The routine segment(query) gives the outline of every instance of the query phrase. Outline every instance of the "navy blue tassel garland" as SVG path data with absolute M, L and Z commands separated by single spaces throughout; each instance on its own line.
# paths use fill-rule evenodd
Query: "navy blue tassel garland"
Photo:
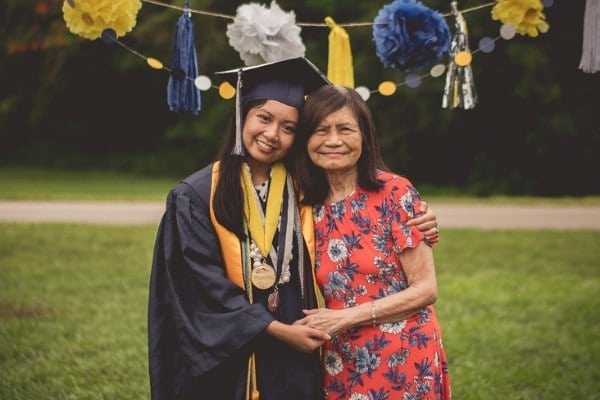
M 194 84 L 194 80 L 198 75 L 198 70 L 196 53 L 194 39 L 194 28 L 191 19 L 190 4 L 186 1 L 183 13 L 178 20 L 176 33 L 173 46 L 173 53 L 172 72 L 168 82 L 167 91 L 167 101 L 171 111 L 182 112 L 192 112 L 195 116 L 200 110 L 201 106 L 200 91 Z

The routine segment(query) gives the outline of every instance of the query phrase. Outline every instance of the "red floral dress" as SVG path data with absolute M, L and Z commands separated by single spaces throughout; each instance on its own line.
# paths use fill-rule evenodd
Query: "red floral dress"
M 332 204 L 316 206 L 314 212 L 317 247 L 316 277 L 329 309 L 343 309 L 370 301 L 407 289 L 408 282 L 397 254 L 408 248 L 414 248 L 423 238 L 421 232 L 405 224 L 419 212 L 419 195 L 408 180 L 387 172 L 379 172 L 378 179 L 385 182 L 383 190 L 375 192 L 358 189 L 346 199 Z M 354 328 L 341 333 L 325 344 L 323 350 L 324 391 L 326 399 L 373 400 L 446 400 L 451 398 L 446 357 L 442 344 L 441 330 L 433 307 L 427 306 L 406 320 Z

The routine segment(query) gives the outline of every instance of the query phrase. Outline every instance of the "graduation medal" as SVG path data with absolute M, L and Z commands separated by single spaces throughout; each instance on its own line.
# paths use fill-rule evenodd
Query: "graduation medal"
M 264 263 L 261 263 L 255 266 L 254 266 L 251 272 L 251 281 L 253 285 L 259 289 L 265 290 L 275 285 L 276 279 L 276 272 L 274 268 L 268 264 Z
M 276 311 L 279 306 L 280 301 L 279 298 L 279 294 L 277 286 L 275 286 L 275 290 L 269 295 L 267 300 L 267 304 L 269 311 L 273 312 Z
M 262 262 L 256 262 L 253 267 L 250 278 L 253 285 L 260 289 L 267 289 L 274 286 L 276 282 L 277 274 L 275 268 L 263 261 L 268 255 L 277 227 L 282 204 L 284 187 L 286 180 L 286 170 L 282 163 L 276 163 L 273 167 L 271 182 L 266 206 L 266 210 L 263 223 L 259 209 L 258 200 L 252 184 L 249 169 L 245 166 L 242 167 L 242 187 L 244 191 L 244 215 L 247 222 L 250 235 L 255 243 L 262 257 Z

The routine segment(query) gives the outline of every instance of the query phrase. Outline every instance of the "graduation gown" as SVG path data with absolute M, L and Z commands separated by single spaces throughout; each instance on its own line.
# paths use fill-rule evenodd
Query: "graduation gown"
M 265 328 L 275 319 L 289 324 L 303 316 L 302 309 L 316 307 L 313 275 L 305 245 L 302 249 L 294 249 L 290 282 L 280 287 L 280 307 L 272 314 L 266 307 L 266 299 L 270 291 L 254 290 L 254 304 L 250 303 L 244 289 L 240 285 L 241 259 L 236 266 L 234 255 L 240 254 L 241 243 L 232 234 L 223 236 L 223 227 L 211 219 L 210 201 L 213 182 L 213 164 L 188 177 L 169 193 L 164 214 L 157 233 L 149 290 L 148 324 L 149 369 L 152 399 L 202 399 L 245 400 L 249 356 L 256 353 L 256 371 L 261 400 L 302 400 L 322 398 L 322 390 L 319 353 L 306 354 L 295 350 L 265 333 Z M 305 251 L 304 297 L 301 293 L 297 251 Z M 312 240 L 312 214 L 310 223 L 302 225 L 307 240 Z

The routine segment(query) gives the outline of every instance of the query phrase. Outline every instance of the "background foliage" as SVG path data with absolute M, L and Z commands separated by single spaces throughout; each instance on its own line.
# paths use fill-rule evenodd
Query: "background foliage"
M 476 194 L 584 195 L 600 193 L 600 182 L 593 171 L 599 171 L 600 117 L 598 111 L 600 74 L 586 74 L 577 69 L 581 54 L 584 1 L 558 1 L 545 11 L 551 30 L 535 39 L 518 36 L 511 41 L 496 41 L 496 50 L 490 54 L 475 54 L 473 67 L 481 104 L 471 111 L 441 109 L 443 78 L 429 78 L 417 89 L 401 87 L 393 97 L 372 95 L 369 104 L 374 113 L 386 161 L 395 170 L 409 176 L 418 187 L 423 184 L 452 187 Z M 215 89 L 202 94 L 202 110 L 197 117 L 169 112 L 166 102 L 167 72 L 151 70 L 144 61 L 119 47 L 82 39 L 67 32 L 60 9 L 62 2 L 47 0 L 5 0 L 0 16 L 0 88 L 0 160 L 1 164 L 77 169 L 104 169 L 182 177 L 212 160 L 233 109 L 233 102 L 220 99 Z M 141 53 L 169 63 L 178 11 L 144 3 L 134 30 L 121 40 Z M 225 33 L 228 20 L 214 17 L 194 15 L 200 73 L 208 74 L 242 64 L 237 53 L 228 45 Z M 299 22 L 321 22 L 325 16 L 331 15 L 338 23 L 371 21 L 385 2 L 353 2 L 351 7 L 343 0 L 279 0 L 281 8 L 294 11 Z M 374 89 L 384 79 L 402 82 L 403 72 L 383 68 L 376 56 L 369 27 L 348 28 L 352 43 L 356 83 Z M 324 70 L 327 64 L 327 28 L 303 27 L 302 34 L 308 57 Z M 481 36 L 497 36 L 500 24 L 491 19 L 489 8 L 465 14 L 470 31 L 471 47 L 474 51 Z M 242 1 L 193 0 L 192 7 L 233 15 Z M 450 9 L 447 1 L 428 0 L 423 3 L 443 13 Z M 465 0 L 458 3 L 461 10 L 483 2 Z M 183 1 L 170 2 L 181 6 Z

